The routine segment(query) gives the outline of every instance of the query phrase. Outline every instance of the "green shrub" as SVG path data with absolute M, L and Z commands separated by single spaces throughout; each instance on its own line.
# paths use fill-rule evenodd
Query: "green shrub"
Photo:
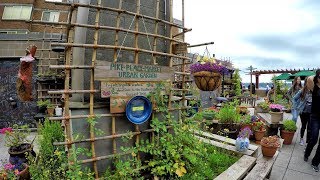
M 206 119 L 207 120 L 211 120 L 215 118 L 217 113 L 216 111 L 212 110 L 204 110 L 202 113 L 202 117 Z
M 295 121 L 291 120 L 286 120 L 283 122 L 283 126 L 284 130 L 292 132 L 295 132 L 297 128 Z
M 222 107 L 217 115 L 217 119 L 218 118 L 220 123 L 236 123 L 240 122 L 240 118 L 242 116 L 237 112 L 236 108 L 233 103 L 228 103 L 230 104 L 226 104 Z

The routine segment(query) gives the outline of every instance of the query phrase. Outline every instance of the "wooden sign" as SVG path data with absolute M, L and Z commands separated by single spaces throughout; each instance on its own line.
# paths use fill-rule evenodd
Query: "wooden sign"
M 173 50 L 173 54 L 180 54 L 187 53 L 187 43 L 177 43 L 179 44 L 174 44 L 173 47 L 172 52 Z
M 104 98 L 116 96 L 131 96 L 129 97 L 138 96 L 145 96 L 150 92 L 154 90 L 156 86 L 156 83 L 154 82 L 103 82 L 102 80 L 101 85 L 101 97 Z
M 104 61 L 96 61 L 95 76 L 95 80 L 106 81 L 164 81 L 173 79 L 173 69 L 169 67 L 165 66 L 151 65 L 136 64 L 130 63 L 116 63 Z
M 111 97 L 110 98 L 110 113 L 121 113 L 125 112 L 127 102 L 133 97 L 123 96 L 113 96 Z

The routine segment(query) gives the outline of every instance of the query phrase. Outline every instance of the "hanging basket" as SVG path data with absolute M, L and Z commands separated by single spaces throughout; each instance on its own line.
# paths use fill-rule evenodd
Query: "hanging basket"
M 207 71 L 199 71 L 201 72 L 197 72 L 193 73 L 194 79 L 197 86 L 200 90 L 205 91 L 213 91 L 220 87 L 222 80 L 222 76 L 220 73 Z

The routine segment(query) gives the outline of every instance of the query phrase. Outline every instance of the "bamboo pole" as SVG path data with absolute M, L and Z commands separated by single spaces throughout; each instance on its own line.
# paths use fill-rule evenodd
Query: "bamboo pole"
M 119 49 L 131 51 L 143 52 L 152 54 L 152 53 L 156 55 L 160 55 L 164 56 L 173 57 L 177 58 L 190 60 L 190 58 L 189 57 L 181 56 L 176 55 L 168 53 L 158 52 L 143 49 L 131 47 L 118 46 L 108 45 L 101 45 L 87 44 L 69 43 L 52 43 L 52 45 L 59 45 L 69 47 L 75 47 L 92 48 L 97 48 L 114 49 Z
M 106 26 L 98 25 L 98 26 L 86 24 L 76 23 L 72 23 L 71 26 L 81 27 L 95 29 L 99 29 L 112 30 L 116 31 L 127 32 L 129 33 L 142 35 L 154 37 L 159 38 L 161 38 L 165 40 L 171 40 L 177 43 L 183 43 L 183 42 L 177 39 L 164 36 L 157 34 L 155 34 L 144 32 L 132 30 L 121 28 L 114 27 L 110 26 Z M 49 24 L 63 25 L 67 25 L 67 23 L 63 22 L 52 22 Z M 35 23 L 39 23 L 40 24 L 44 22 L 40 21 L 32 21 Z M 157 22 L 159 23 L 158 20 Z
M 116 135 L 116 120 L 115 116 L 112 116 L 112 120 L 111 124 L 112 128 L 112 135 Z M 112 153 L 115 154 L 117 153 L 116 139 L 114 136 L 112 140 L 112 144 L 113 150 L 112 148 Z M 114 45 L 117 46 L 119 45 L 119 35 L 118 33 L 119 31 L 114 32 L 116 33 L 115 36 L 115 40 Z M 119 28 L 120 26 L 120 19 L 121 13 L 118 12 L 116 26 L 116 28 Z M 116 62 L 117 56 L 117 49 L 114 49 L 114 55 L 113 62 Z M 119 3 L 118 8 L 121 9 L 122 9 L 122 0 L 120 0 Z
M 177 34 L 173 35 L 173 37 L 177 37 L 178 36 L 183 35 L 188 32 L 192 31 L 192 29 L 188 29 L 186 30 L 181 32 Z M 183 19 L 182 21 L 184 21 L 184 16 Z M 184 9 L 184 7 L 181 8 Z M 183 9 L 183 11 L 184 11 L 184 10 Z M 183 14 L 184 14 L 184 13 L 183 12 Z M 184 24 L 184 23 L 183 22 L 183 24 Z
M 83 93 L 96 93 L 101 92 L 101 90 L 97 90 L 95 89 L 93 90 L 60 90 L 52 91 L 48 91 L 48 94 L 68 94 Z
M 179 28 L 183 30 L 187 30 L 187 28 L 181 26 L 173 23 L 172 21 L 168 21 L 160 19 L 155 18 L 150 16 L 144 15 L 137 13 L 132 12 L 121 9 L 108 7 L 104 7 L 99 5 L 86 4 L 76 3 L 72 3 L 72 6 L 77 7 L 84 7 L 102 10 L 110 11 L 127 14 L 130 15 L 135 16 L 135 15 L 139 17 L 139 18 L 150 19 L 148 20 L 158 21 L 171 26 Z M 56 4 L 66 5 L 70 6 L 71 5 L 70 3 L 56 2 Z
M 65 140 L 66 142 L 71 141 L 72 141 L 73 138 L 72 137 L 70 125 L 70 115 L 69 110 L 70 112 L 69 105 L 69 101 L 70 97 L 68 93 L 65 93 L 64 95 L 65 101 L 64 114 L 64 118 L 65 122 L 64 123 L 66 136 Z M 64 83 L 65 90 L 69 90 L 70 86 L 70 77 L 71 71 L 70 69 L 66 69 L 65 72 L 65 85 Z M 72 51 L 71 47 L 67 47 L 66 50 L 66 55 L 65 60 L 66 58 L 65 64 L 67 65 L 71 65 Z M 68 28 L 67 30 L 68 40 L 67 38 L 68 43 L 72 43 L 73 35 L 74 31 L 72 28 Z M 68 18 L 68 23 L 70 23 L 72 22 L 75 15 L 75 11 L 73 7 L 70 7 L 70 12 Z M 68 159 L 70 159 L 71 159 L 71 145 L 66 145 L 66 147 L 68 151 Z M 68 160 L 69 165 L 71 163 L 73 163 Z
M 107 136 L 97 137 L 96 137 L 92 139 L 91 138 L 87 139 L 78 140 L 66 142 L 54 142 L 53 145 L 60 145 L 58 146 L 62 145 L 73 144 L 77 143 L 90 142 L 94 142 L 100 140 L 112 139 L 124 137 L 131 135 L 137 135 L 143 133 L 141 132 L 128 132 L 130 133 L 116 134 Z
M 65 117 L 66 116 L 58 117 L 49 117 L 49 120 L 59 121 L 69 119 L 80 119 L 92 117 L 91 115 L 71 115 L 73 116 Z M 97 115 L 99 117 L 120 117 L 125 115 L 123 114 L 114 114 L 109 113 L 105 114 L 101 114 Z
M 139 31 L 139 17 L 138 17 L 140 14 L 140 7 L 141 5 L 140 0 L 136 0 L 136 15 L 138 16 L 135 16 L 135 31 Z M 139 49 L 138 42 L 139 37 L 138 36 L 140 35 L 136 34 L 134 36 L 134 47 L 137 49 Z M 135 59 L 135 64 L 139 64 L 139 51 L 135 51 L 135 55 L 134 53 Z M 140 139 L 140 135 L 138 133 L 136 136 L 136 144 L 139 144 Z M 140 126 L 136 124 L 135 126 L 135 130 L 136 132 L 140 132 L 139 127 Z M 137 158 L 140 159 L 140 154 L 139 151 L 137 154 Z
M 156 7 L 156 18 L 159 19 L 159 12 L 160 0 L 157 0 Z M 157 51 L 157 38 L 158 37 L 154 36 L 153 47 L 153 51 Z M 158 34 L 158 30 L 159 22 L 157 21 L 156 20 L 155 25 L 154 34 L 156 35 Z M 152 54 L 153 58 L 153 64 L 155 65 L 157 64 L 156 59 L 157 57 Z
M 120 31 L 115 31 L 115 36 L 114 45 L 117 46 L 119 45 L 119 34 L 118 32 Z M 119 30 L 120 24 L 120 17 L 121 13 L 119 11 L 117 16 L 116 23 L 116 28 L 118 28 Z M 116 60 L 117 58 L 117 49 L 114 49 L 114 58 L 112 59 Z M 119 3 L 119 9 L 122 9 L 122 0 L 120 0 Z
M 169 18 L 170 22 L 173 22 L 173 1 L 171 0 L 169 2 L 169 16 L 170 16 Z M 170 90 L 168 106 L 168 107 L 170 110 L 172 106 L 171 101 L 173 94 L 171 90 Z M 173 38 L 173 26 L 169 24 L 169 37 L 172 38 Z M 173 48 L 173 41 L 169 41 L 169 53 L 172 54 Z M 169 60 L 169 67 L 173 67 L 173 57 L 171 56 Z M 173 85 L 171 81 L 170 83 L 170 87 L 173 87 Z
M 155 129 L 152 128 L 141 131 L 127 132 L 127 133 L 111 135 L 99 137 L 96 137 L 92 139 L 91 138 L 87 139 L 77 140 L 66 142 L 55 142 L 52 144 L 58 146 L 65 145 L 75 144 L 77 143 L 92 142 L 102 140 L 118 138 L 124 137 L 131 136 L 139 135 L 143 133 L 148 133 L 155 132 Z M 169 129 L 173 127 L 170 126 L 167 126 L 165 127 Z
M 52 69 L 94 69 L 94 66 L 90 65 L 92 66 L 86 65 L 50 65 L 49 68 Z
M 189 48 L 201 46 L 214 44 L 214 42 L 211 42 L 207 43 L 203 43 L 194 45 L 190 45 L 186 47 Z
M 95 144 L 95 135 L 94 130 L 95 132 L 94 124 L 90 124 L 90 137 L 91 143 L 92 159 L 96 159 Z M 89 108 L 90 108 L 89 112 L 91 116 L 94 116 L 94 92 L 90 92 L 90 104 Z M 90 69 L 90 90 L 93 91 L 94 91 L 94 69 Z M 91 66 L 95 66 L 95 63 L 97 55 L 97 48 L 94 47 L 93 49 L 92 58 L 92 62 Z M 95 29 L 94 34 L 94 46 L 98 45 L 99 31 L 99 29 Z M 97 10 L 95 18 L 95 26 L 97 26 L 99 25 L 100 15 L 100 9 L 97 9 Z M 99 177 L 99 175 L 96 161 L 93 161 L 93 167 L 95 174 L 95 178 L 98 179 Z M 98 0 L 97 2 L 98 6 L 101 6 L 101 0 Z
M 186 73 L 185 70 L 186 72 L 186 64 L 185 59 L 181 60 L 184 62 L 182 62 L 181 71 L 184 73 L 181 73 L 182 77 L 182 89 L 185 89 L 186 88 L 185 84 L 186 86 L 186 78 L 185 80 L 186 76 L 186 75 L 190 75 L 190 73 Z M 185 16 L 184 9 L 184 0 L 182 0 L 182 26 L 184 26 L 185 17 L 183 16 Z M 185 91 L 182 91 L 182 99 L 183 107 L 186 107 L 187 105 L 187 101 L 185 97 Z M 185 35 L 183 32 L 182 36 L 182 40 L 185 41 Z M 185 120 L 185 116 L 183 116 L 182 119 L 183 122 Z M 183 56 L 186 56 L 186 53 L 183 53 Z

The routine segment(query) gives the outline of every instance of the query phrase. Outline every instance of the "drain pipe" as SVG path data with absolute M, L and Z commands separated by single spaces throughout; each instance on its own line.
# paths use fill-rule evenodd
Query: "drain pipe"
M 72 78 L 71 85 L 72 89 L 79 90 L 85 89 L 84 88 L 84 70 L 82 69 L 73 69 L 71 72 Z M 84 65 L 85 59 L 85 48 L 75 47 L 73 48 L 72 59 L 72 65 Z M 74 38 L 74 43 L 82 44 L 86 44 L 86 40 L 87 28 L 81 27 L 75 27 Z M 76 23 L 84 24 L 88 24 L 89 8 L 83 7 L 78 7 L 78 9 L 76 17 Z M 71 98 L 72 103 L 73 102 L 84 102 L 84 95 L 82 94 L 73 94 Z M 90 4 L 90 0 L 78 0 L 79 3 L 84 4 Z

